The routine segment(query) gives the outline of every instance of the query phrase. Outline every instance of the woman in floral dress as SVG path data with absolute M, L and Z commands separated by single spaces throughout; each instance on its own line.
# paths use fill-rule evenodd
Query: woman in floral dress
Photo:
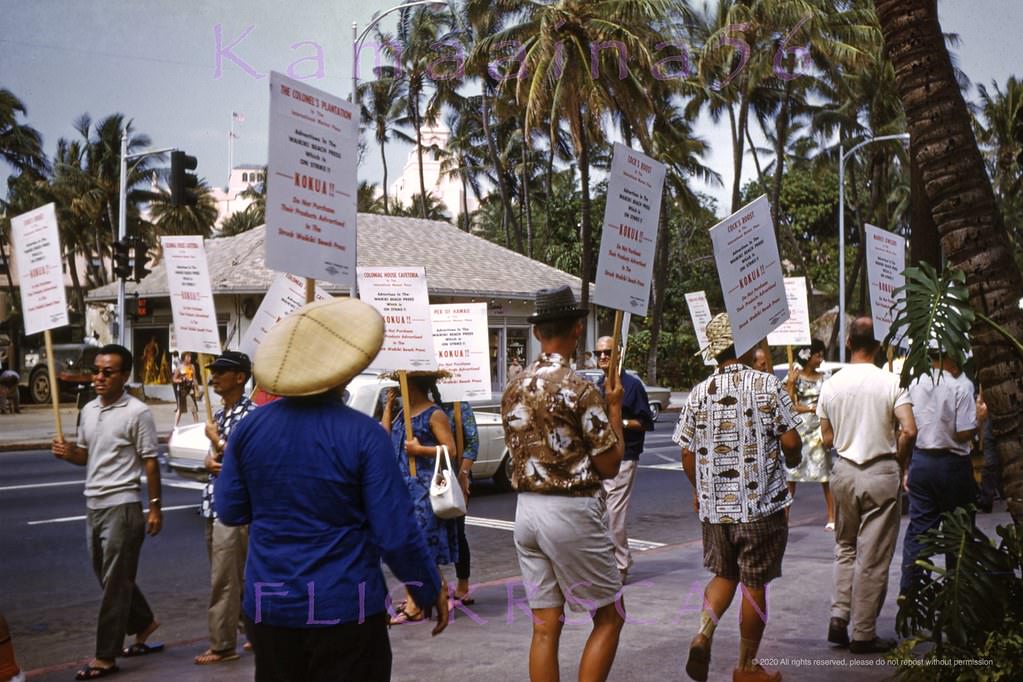
M 388 394 L 381 422 L 390 433 L 400 471 L 404 478 L 413 503 L 416 520 L 426 539 L 428 548 L 437 564 L 446 591 L 446 584 L 440 566 L 455 563 L 458 559 L 458 538 L 456 521 L 441 519 L 434 514 L 429 497 L 429 490 L 435 467 L 436 445 L 446 445 L 452 460 L 452 465 L 457 473 L 459 464 L 456 460 L 456 447 L 450 421 L 441 407 L 440 396 L 436 384 L 440 372 L 409 371 L 408 376 L 408 395 L 413 437 L 407 441 L 402 410 L 396 391 L 392 390 Z M 423 620 L 424 614 L 408 594 L 405 604 L 397 608 L 397 613 L 391 620 L 392 624 Z M 410 475 L 409 459 L 415 457 L 416 474 Z
M 788 471 L 788 483 L 790 494 L 794 499 L 797 482 L 818 482 L 822 484 L 827 510 L 827 522 L 825 529 L 834 531 L 834 503 L 830 489 L 829 480 L 832 463 L 829 452 L 823 444 L 819 419 L 816 414 L 817 401 L 827 375 L 818 371 L 822 362 L 825 351 L 824 342 L 814 338 L 810 346 L 800 349 L 797 355 L 797 365 L 790 373 L 786 385 L 798 416 L 803 420 L 797 427 L 803 443 L 801 464 Z

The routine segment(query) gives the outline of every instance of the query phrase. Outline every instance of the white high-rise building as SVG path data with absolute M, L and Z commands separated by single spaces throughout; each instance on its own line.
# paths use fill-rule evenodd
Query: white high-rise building
M 212 188 L 211 194 L 217 203 L 218 214 L 214 228 L 219 229 L 222 222 L 231 214 L 244 210 L 252 203 L 251 199 L 239 196 L 250 187 L 255 187 L 265 182 L 265 167 L 260 165 L 247 164 L 236 166 L 232 169 L 227 189 L 216 187 Z
M 463 193 L 462 184 L 458 176 L 450 177 L 440 172 L 443 159 L 439 159 L 427 149 L 434 145 L 442 149 L 446 148 L 451 133 L 442 123 L 436 126 L 422 128 L 423 160 L 423 172 L 426 191 L 444 204 L 453 222 L 457 225 L 465 204 L 470 213 L 478 208 L 478 203 L 471 191 Z M 391 186 L 388 199 L 400 201 L 405 206 L 411 204 L 413 195 L 419 194 L 420 189 L 417 152 L 414 146 L 410 151 L 401 175 Z

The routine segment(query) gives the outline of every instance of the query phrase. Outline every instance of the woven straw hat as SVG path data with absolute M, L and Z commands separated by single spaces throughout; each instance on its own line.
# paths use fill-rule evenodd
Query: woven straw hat
M 259 386 L 272 394 L 292 397 L 318 394 L 345 384 L 369 365 L 380 350 L 384 337 L 384 318 L 371 306 L 357 299 L 339 298 L 307 304 L 276 323 L 267 334 L 255 353 L 254 376 Z
M 566 284 L 558 287 L 539 290 L 536 294 L 535 305 L 535 311 L 528 319 L 529 324 L 535 324 L 568 318 L 579 319 L 588 315 L 588 309 L 579 307 L 572 291 Z
M 720 313 L 711 319 L 706 328 L 706 334 L 708 345 L 696 354 L 703 354 L 705 358 L 712 359 L 734 344 L 733 334 L 727 313 Z

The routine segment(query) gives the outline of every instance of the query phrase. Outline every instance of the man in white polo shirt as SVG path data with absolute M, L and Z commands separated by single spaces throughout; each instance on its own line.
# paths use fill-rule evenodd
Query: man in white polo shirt
M 973 503 L 977 496 L 970 458 L 971 442 L 977 427 L 975 405 L 972 382 L 962 374 L 955 360 L 932 349 L 932 371 L 930 376 L 921 376 L 909 386 L 909 392 L 918 433 L 904 486 L 909 496 L 910 521 L 904 539 L 900 595 L 910 592 L 923 580 L 924 571 L 914 563 L 921 548 L 918 538 L 923 533 L 938 526 L 944 513 Z
M 850 364 L 823 384 L 817 407 L 824 447 L 835 447 L 839 456 L 834 465 L 831 484 L 836 509 L 834 591 L 827 641 L 849 646 L 852 653 L 881 653 L 894 648 L 896 641 L 877 637 L 876 623 L 887 589 L 888 573 L 898 535 L 900 513 L 899 490 L 916 434 L 911 401 L 906 390 L 899 386 L 899 377 L 875 366 L 874 360 L 878 347 L 871 318 L 862 316 L 852 322 L 849 333 Z M 851 620 L 854 635 L 850 643 L 847 628 Z
M 56 457 L 87 468 L 84 494 L 87 505 L 87 540 L 94 570 L 104 590 L 98 619 L 95 658 L 76 673 L 76 679 L 90 680 L 117 672 L 116 656 L 138 656 L 162 650 L 163 645 L 148 645 L 145 640 L 160 626 L 135 581 L 144 534 L 156 535 L 162 527 L 160 474 L 157 456 L 157 435 L 152 415 L 147 407 L 124 390 L 132 369 L 132 354 L 122 346 L 112 344 L 99 348 L 94 362 L 93 381 L 97 397 L 82 408 L 76 444 L 54 439 L 51 450 Z M 147 478 L 148 515 L 143 517 L 141 482 L 143 470 Z M 135 643 L 122 650 L 125 634 L 135 635 Z

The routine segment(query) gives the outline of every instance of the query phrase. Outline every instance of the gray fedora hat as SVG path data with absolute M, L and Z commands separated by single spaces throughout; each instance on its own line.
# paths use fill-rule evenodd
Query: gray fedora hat
M 529 323 L 534 324 L 562 319 L 576 319 L 588 316 L 588 310 L 578 306 L 574 295 L 569 286 L 563 285 L 558 287 L 538 290 L 536 296 L 534 313 L 528 319 Z

